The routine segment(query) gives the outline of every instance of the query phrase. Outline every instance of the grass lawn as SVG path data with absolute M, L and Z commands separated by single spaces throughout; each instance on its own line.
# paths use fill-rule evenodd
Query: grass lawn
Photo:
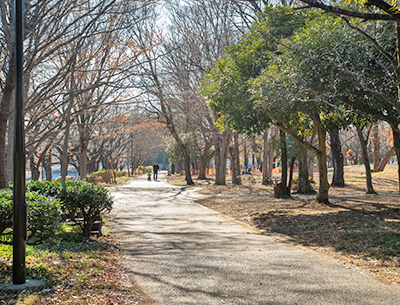
M 286 199 L 279 199 L 273 198 L 273 190 L 271 186 L 266 187 L 261 185 L 261 175 L 248 175 L 242 176 L 243 186 L 233 186 L 230 182 L 231 177 L 227 177 L 227 186 L 218 186 L 214 185 L 213 177 L 206 181 L 194 180 L 200 192 L 204 196 L 197 202 L 212 209 L 253 226 L 266 233 L 276 235 L 337 259 L 349 267 L 366 273 L 385 282 L 400 286 L 400 197 L 396 169 L 397 165 L 390 165 L 385 172 L 373 173 L 373 183 L 378 195 L 366 195 L 364 166 L 353 166 L 345 167 L 346 188 L 330 188 L 330 204 L 320 204 L 316 202 L 315 195 L 306 195 L 292 194 L 292 198 Z M 185 185 L 184 177 L 179 175 L 168 177 L 169 182 L 178 185 Z M 318 182 L 318 176 L 315 172 L 314 180 Z M 313 188 L 318 189 L 318 185 Z
M 105 236 L 89 240 L 82 239 L 71 226 L 64 226 L 62 232 L 44 244 L 36 246 L 26 246 L 26 268 L 27 278 L 39 279 L 47 283 L 45 287 L 17 292 L 10 292 L 0 291 L 0 304 L 140 304 L 143 296 L 127 278 L 123 264 L 124 258 L 119 251 L 115 240 L 109 236 Z M 0 273 L 1 283 L 12 283 L 12 246 L 0 245 Z

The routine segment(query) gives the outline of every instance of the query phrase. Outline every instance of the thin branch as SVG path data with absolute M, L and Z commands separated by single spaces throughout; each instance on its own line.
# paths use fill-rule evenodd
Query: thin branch
M 392 15 L 385 14 L 365 13 L 347 10 L 335 7 L 311 0 L 300 0 L 300 1 L 309 5 L 309 6 L 319 8 L 331 13 L 353 17 L 365 20 L 393 20 L 400 19 L 400 17 L 398 14 Z M 378 5 L 373 4 L 376 6 Z

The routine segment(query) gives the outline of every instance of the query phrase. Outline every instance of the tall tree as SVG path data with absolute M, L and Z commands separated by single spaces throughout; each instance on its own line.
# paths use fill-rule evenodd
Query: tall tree
M 389 123 L 393 131 L 393 140 L 397 158 L 400 161 L 400 114 L 399 110 L 400 98 L 400 13 L 395 2 L 389 3 L 382 0 L 377 0 L 359 1 L 360 6 L 340 7 L 334 4 L 329 5 L 311 0 L 300 0 L 304 3 L 311 7 L 315 7 L 340 16 L 344 23 L 354 32 L 364 37 L 364 45 L 370 46 L 366 57 L 351 57 L 358 62 L 363 58 L 363 67 L 369 69 L 371 61 L 375 63 L 376 70 L 380 70 L 381 74 L 372 74 L 362 73 L 344 61 L 334 61 L 324 58 L 323 62 L 333 66 L 343 73 L 347 74 L 355 82 L 360 85 L 354 88 L 353 94 L 358 97 L 362 97 L 368 95 L 374 98 L 374 102 L 366 102 L 364 98 L 360 101 L 359 99 L 344 98 L 343 100 L 351 106 L 355 110 L 378 119 Z M 377 12 L 365 12 L 363 7 L 372 8 Z M 399 190 L 400 192 L 400 162 L 398 162 Z M 378 33 L 377 28 L 381 28 Z

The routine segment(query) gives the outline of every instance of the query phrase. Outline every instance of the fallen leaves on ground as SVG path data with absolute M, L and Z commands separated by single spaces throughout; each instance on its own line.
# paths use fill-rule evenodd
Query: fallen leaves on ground
M 203 181 L 195 180 L 196 186 L 201 188 L 198 192 L 204 195 L 198 202 L 212 209 L 247 223 L 262 230 L 268 231 L 327 255 L 332 256 L 350 266 L 361 269 L 374 277 L 393 284 L 400 285 L 400 196 L 398 190 L 398 182 L 395 165 L 391 165 L 386 172 L 373 173 L 373 181 L 375 189 L 380 195 L 365 195 L 365 175 L 361 166 L 345 167 L 346 188 L 330 188 L 330 204 L 325 205 L 316 202 L 315 195 L 301 195 L 293 194 L 292 198 L 286 199 L 279 199 L 273 198 L 273 188 L 261 186 L 261 175 L 253 175 L 252 181 L 243 178 L 244 186 L 233 186 L 227 177 L 227 186 L 218 186 L 213 184 L 212 180 Z M 176 179 L 180 185 L 183 178 L 179 176 L 172 176 L 169 180 L 172 184 Z M 318 181 L 317 176 L 313 179 Z

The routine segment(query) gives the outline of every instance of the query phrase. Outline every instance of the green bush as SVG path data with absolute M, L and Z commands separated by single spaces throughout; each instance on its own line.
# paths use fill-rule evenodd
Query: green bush
M 151 165 L 149 166 L 145 166 L 147 167 L 142 166 L 138 166 L 139 173 L 143 174 L 148 172 L 148 171 L 152 172 L 153 171 L 153 167 Z
M 102 213 L 112 210 L 112 200 L 107 189 L 81 180 L 71 180 L 63 184 L 56 182 L 50 182 L 46 181 L 42 182 L 36 181 L 27 184 L 27 188 L 26 201 L 28 205 L 28 237 L 32 243 L 38 242 L 54 234 L 58 230 L 61 220 L 61 212 L 66 214 L 81 227 L 84 236 L 89 237 L 93 224 L 97 221 L 101 221 Z M 8 229 L 12 230 L 12 216 L 13 210 L 12 195 L 12 191 L 8 189 L 0 190 L 0 236 Z M 81 212 L 83 216 L 83 222 L 75 219 L 75 215 L 80 214 Z
M 85 179 L 86 181 L 97 185 L 101 183 L 107 183 L 107 184 L 111 183 L 112 174 L 111 171 L 101 170 L 99 171 L 93 172 L 88 175 Z
M 12 228 L 13 223 L 12 218 L 13 212 L 12 191 L 8 189 L 0 189 L 0 237 L 6 229 L 11 228 Z
M 117 177 L 123 177 L 128 176 L 128 174 L 126 170 L 122 170 L 124 171 L 117 171 L 116 174 Z
M 94 185 L 85 181 L 79 180 L 73 180 L 65 183 L 60 194 L 60 199 L 63 201 L 64 207 L 67 211 L 74 213 L 81 212 L 83 216 L 83 223 L 76 221 L 77 224 L 81 226 L 84 237 L 89 237 L 94 222 L 101 220 L 101 216 L 103 213 L 111 211 L 112 207 L 112 200 L 108 190 L 103 187 Z
M 61 182 L 62 177 L 60 176 L 56 178 L 52 181 L 55 182 Z M 72 180 L 75 179 L 74 177 L 70 176 L 66 176 L 66 181 Z
M 59 200 L 55 198 L 45 196 L 35 192 L 26 192 L 26 202 L 28 206 L 27 213 L 27 219 L 28 243 L 33 244 L 38 243 L 50 237 L 56 233 L 60 226 L 61 222 L 61 204 Z M 12 191 L 8 189 L 2 189 L 0 192 L 0 236 L 5 230 L 10 229 L 8 236 L 12 234 L 13 220 L 13 201 L 12 203 L 13 196 Z
M 59 230 L 61 223 L 61 203 L 59 199 L 52 197 L 48 197 L 44 195 L 34 192 L 30 192 L 26 194 L 26 202 L 28 206 L 28 239 L 29 243 L 36 243 L 46 239 L 52 236 Z
M 40 181 L 33 181 L 27 184 L 27 191 L 36 192 L 46 196 L 57 197 L 59 194 L 62 188 L 62 184 L 60 182 Z

